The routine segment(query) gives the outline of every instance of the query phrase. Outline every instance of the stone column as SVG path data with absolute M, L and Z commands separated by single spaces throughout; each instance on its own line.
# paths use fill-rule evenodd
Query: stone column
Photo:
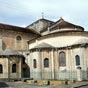
M 82 71 L 81 69 L 82 73 L 81 71 L 82 75 L 82 80 L 86 80 L 87 78 L 87 71 L 86 73 L 87 69 L 87 62 L 86 64 L 87 60 L 86 62 L 87 57 L 86 59 L 86 53 L 85 55 L 86 51 L 85 44 L 81 44 L 80 49 L 80 56 L 81 54 L 80 61 L 80 65 L 82 68 L 81 67 Z
M 42 51 L 43 50 L 39 49 L 39 56 L 40 60 L 39 58 L 40 62 L 40 66 L 39 64 L 40 68 L 40 79 L 42 79 Z
M 9 58 L 8 57 L 4 58 L 3 57 L 1 58 L 6 59 L 6 62 L 3 67 L 5 70 L 4 69 L 3 74 L 5 78 L 9 78 Z
M 67 47 L 67 51 L 66 62 L 67 66 L 66 67 L 68 72 L 67 77 L 70 81 L 72 77 L 70 76 L 72 76 L 71 71 L 72 73 L 72 49 L 71 51 L 72 48 L 71 47 Z
M 51 52 L 51 56 L 52 68 L 52 79 L 54 79 L 54 73 L 55 75 L 54 68 L 54 56 L 53 58 L 54 54 L 53 56 L 54 53 L 52 48 Z
M 73 80 L 74 76 L 73 72 L 74 70 L 74 62 L 73 58 L 74 60 L 73 56 L 74 54 L 73 53 L 73 49 L 72 48 L 70 49 L 71 55 L 70 59 L 69 57 L 70 63 L 70 68 L 71 66 L 70 73 L 70 79 Z
M 19 78 L 23 77 L 21 76 L 22 72 L 21 74 L 22 70 L 22 67 L 21 69 L 22 63 L 22 58 L 20 56 L 20 60 L 18 57 L 19 61 L 18 63 L 19 65 L 19 70 L 18 68 L 19 72 L 18 70 Z
M 42 65 L 41 60 L 41 54 L 40 56 L 41 52 L 39 48 L 37 51 L 37 56 L 38 54 L 37 59 L 38 66 L 37 64 L 38 67 L 37 68 L 38 74 L 37 72 L 38 78 L 39 79 L 43 78 L 41 76 L 41 65 L 42 67 L 41 63 Z
M 30 54 L 28 58 L 29 60 L 28 59 L 28 64 L 30 68 L 30 78 L 33 78 L 33 73 L 32 62 L 32 51 L 30 51 Z
M 43 57 L 44 59 L 43 54 L 43 49 L 41 49 L 41 79 L 44 79 L 44 75 L 43 70 L 44 70 L 43 65 Z

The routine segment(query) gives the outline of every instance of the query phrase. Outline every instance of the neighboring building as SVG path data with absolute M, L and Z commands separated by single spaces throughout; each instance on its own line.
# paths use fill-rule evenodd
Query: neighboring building
M 42 79 L 61 80 L 77 80 L 79 81 L 84 80 L 88 80 L 88 54 L 87 56 L 88 48 L 88 32 L 83 30 L 85 29 L 81 26 L 75 25 L 66 21 L 62 18 L 61 19 L 55 22 L 49 20 L 43 19 L 41 19 L 33 23 L 25 28 L 8 25 L 4 24 L 0 24 L 0 48 L 1 48 L 0 55 L 0 77 L 3 78 L 16 78 L 29 77 L 35 79 Z

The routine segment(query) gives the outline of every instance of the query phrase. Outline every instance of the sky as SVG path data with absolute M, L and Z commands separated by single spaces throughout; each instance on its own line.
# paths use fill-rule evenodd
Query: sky
M 86 31 L 88 31 L 88 0 L 0 0 L 0 23 L 10 24 L 13 25 L 25 27 L 34 22 L 37 20 L 42 18 L 42 11 L 44 14 L 44 18 L 49 20 L 56 21 L 60 19 L 61 16 L 64 20 L 65 20 L 74 24 L 79 25 L 85 28 Z

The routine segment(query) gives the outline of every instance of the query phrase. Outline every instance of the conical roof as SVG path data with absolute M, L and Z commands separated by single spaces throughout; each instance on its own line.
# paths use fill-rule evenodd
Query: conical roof
M 88 38 L 81 38 L 72 43 L 72 45 L 77 44 L 84 44 L 88 43 Z
M 42 43 L 41 43 L 31 49 L 36 48 L 53 48 L 53 46 L 44 42 Z

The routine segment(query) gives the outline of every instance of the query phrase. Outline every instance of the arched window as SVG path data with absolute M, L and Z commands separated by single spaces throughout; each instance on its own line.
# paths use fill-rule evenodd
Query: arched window
M 3 73 L 3 67 L 0 63 L 0 73 Z
M 50 59 L 46 58 L 44 60 L 44 67 L 49 67 L 49 60 Z
M 22 40 L 21 36 L 17 36 L 16 39 L 17 40 L 19 41 Z
M 60 52 L 59 55 L 59 66 L 63 67 L 66 66 L 66 57 L 65 52 Z
M 35 58 L 33 61 L 33 67 L 36 68 L 37 68 L 37 63 Z
M 80 65 L 80 56 L 78 55 L 75 56 L 76 64 L 76 65 Z
M 12 73 L 16 73 L 16 64 L 13 64 L 12 67 Z

